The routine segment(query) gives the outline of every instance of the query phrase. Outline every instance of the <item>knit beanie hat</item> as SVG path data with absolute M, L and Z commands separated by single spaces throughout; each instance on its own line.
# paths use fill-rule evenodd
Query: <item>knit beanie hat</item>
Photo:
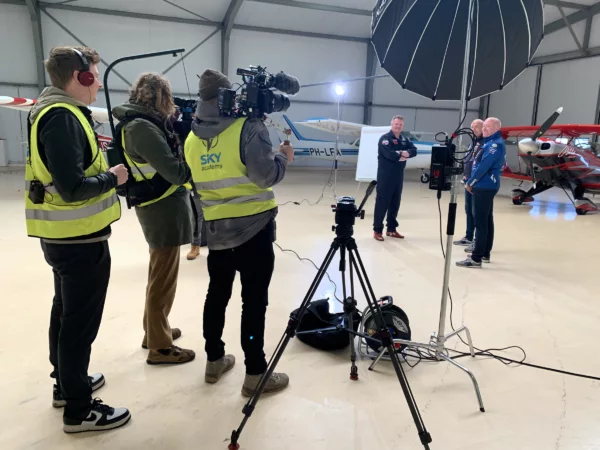
M 199 87 L 199 93 L 201 100 L 206 101 L 217 97 L 219 88 L 225 88 L 230 89 L 233 85 L 226 75 L 216 70 L 208 69 L 200 76 Z

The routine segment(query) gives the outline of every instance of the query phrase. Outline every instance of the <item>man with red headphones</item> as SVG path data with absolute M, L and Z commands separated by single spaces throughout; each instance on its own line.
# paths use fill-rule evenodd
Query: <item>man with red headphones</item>
M 39 238 L 46 262 L 52 267 L 54 278 L 54 294 L 49 329 L 51 377 L 55 379 L 53 407 L 64 407 L 63 430 L 68 433 L 114 429 L 127 423 L 131 416 L 126 408 L 111 408 L 98 399 L 92 400 L 92 392 L 104 385 L 103 374 L 88 375 L 91 348 L 100 327 L 111 270 L 111 260 L 108 242 L 111 232 L 111 224 L 121 217 L 120 203 L 114 188 L 127 180 L 127 169 L 122 165 L 110 168 L 99 148 L 89 105 L 94 102 L 101 86 L 97 65 L 101 61 L 98 52 L 85 47 L 55 47 L 45 62 L 52 86 L 43 90 L 30 113 L 28 123 L 29 151 L 27 156 L 25 201 L 27 234 L 32 237 Z

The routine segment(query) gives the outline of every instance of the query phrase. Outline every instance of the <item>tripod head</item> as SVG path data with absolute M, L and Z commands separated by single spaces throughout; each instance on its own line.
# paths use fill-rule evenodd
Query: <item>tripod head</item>
M 356 217 L 360 217 L 361 220 L 364 220 L 365 212 L 363 208 L 368 198 L 376 186 L 377 182 L 373 179 L 368 188 L 366 194 L 358 208 L 356 206 L 354 197 L 348 196 L 342 196 L 338 198 L 337 205 L 332 205 L 332 211 L 335 212 L 335 221 L 336 225 L 332 227 L 332 231 L 336 232 L 337 237 L 347 239 L 353 237 L 353 225 L 354 227 Z

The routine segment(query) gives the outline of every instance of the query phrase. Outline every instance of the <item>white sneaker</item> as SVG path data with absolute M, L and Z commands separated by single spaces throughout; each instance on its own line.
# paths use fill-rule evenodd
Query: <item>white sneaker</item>
M 104 431 L 117 428 L 123 426 L 130 420 L 131 416 L 130 412 L 125 408 L 113 408 L 102 403 L 101 399 L 94 399 L 86 417 L 82 419 L 78 419 L 63 417 L 63 429 L 65 433 L 77 433 L 91 431 Z

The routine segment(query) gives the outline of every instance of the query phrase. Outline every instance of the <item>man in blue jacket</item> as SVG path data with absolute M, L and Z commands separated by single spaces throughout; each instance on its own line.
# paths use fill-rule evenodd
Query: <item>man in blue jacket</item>
M 483 132 L 484 142 L 482 148 L 474 162 L 471 176 L 466 184 L 466 189 L 473 194 L 474 213 L 477 236 L 473 253 L 463 261 L 456 262 L 457 266 L 471 268 L 482 268 L 482 261 L 490 263 L 490 255 L 493 245 L 494 236 L 493 201 L 500 188 L 500 178 L 506 155 L 505 144 L 500 132 L 501 124 L 499 119 L 491 117 L 486 120 L 483 125 Z

